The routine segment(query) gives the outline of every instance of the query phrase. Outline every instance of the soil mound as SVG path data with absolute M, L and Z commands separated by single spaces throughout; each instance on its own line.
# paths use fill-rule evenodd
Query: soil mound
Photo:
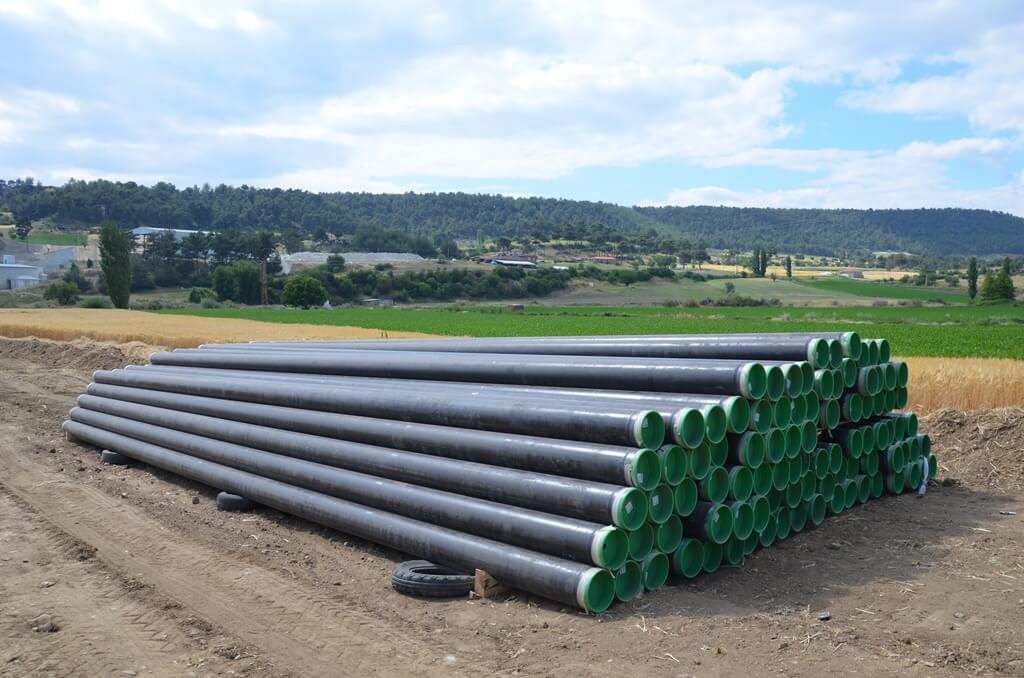
M 29 337 L 27 338 L 0 338 L 0 362 L 20 361 L 34 363 L 49 367 L 80 369 L 84 371 L 119 368 L 131 364 L 147 363 L 150 353 L 163 349 L 138 342 L 120 344 L 92 341 L 83 339 L 70 342 L 61 342 Z
M 1024 488 L 1024 408 L 1013 407 L 964 411 L 949 409 L 938 410 L 921 418 L 920 430 L 930 435 L 939 464 L 939 477 L 955 478 L 971 486 L 983 486 L 1005 491 L 1015 491 Z

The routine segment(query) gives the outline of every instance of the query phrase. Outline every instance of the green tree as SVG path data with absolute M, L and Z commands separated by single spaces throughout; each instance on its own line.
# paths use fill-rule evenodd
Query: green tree
M 793 277 L 792 264 L 792 256 L 787 255 L 785 259 L 785 270 L 787 279 L 791 279 Z
M 735 289 L 735 287 L 734 283 L 730 282 L 726 282 L 724 285 L 724 289 L 726 293 L 726 294 L 730 294 L 734 293 Z
M 130 256 L 131 240 L 129 236 L 118 228 L 113 222 L 108 222 L 101 227 L 99 242 L 99 246 L 103 276 L 110 300 L 116 308 L 128 308 L 129 302 L 132 277 Z
M 260 266 L 248 261 L 239 261 L 232 265 L 233 272 L 236 283 L 236 295 L 233 300 L 239 303 L 250 305 L 256 305 L 261 303 L 262 293 L 262 276 Z
M 327 299 L 327 293 L 319 280 L 307 275 L 302 275 L 290 278 L 284 287 L 282 299 L 285 305 L 306 308 L 313 306 L 321 306 Z
M 975 299 L 978 293 L 978 276 L 979 274 L 977 261 L 977 257 L 972 257 L 969 262 L 967 271 L 968 295 L 972 300 Z
M 44 293 L 44 299 L 56 301 L 59 305 L 68 306 L 78 303 L 78 298 L 79 288 L 70 282 L 54 282 L 48 286 Z
M 503 252 L 507 252 L 511 249 L 512 243 L 511 239 L 503 236 L 498 238 L 496 242 L 499 251 Z
M 346 264 L 344 257 L 338 254 L 333 254 L 327 257 L 326 265 L 328 270 L 333 273 L 344 272 Z
M 62 275 L 62 281 L 75 285 L 78 290 L 83 293 L 89 292 L 92 287 L 91 283 L 85 279 L 76 263 L 72 262 L 68 270 Z
M 233 300 L 238 296 L 238 282 L 233 267 L 225 266 L 220 266 L 214 269 L 212 277 L 212 288 L 219 302 Z
M 994 288 L 995 298 L 1001 300 L 1014 301 L 1016 294 L 1015 287 L 1010 272 L 1010 262 L 1009 258 L 1005 258 L 1003 264 L 998 272 L 995 276 Z
M 987 301 L 994 301 L 999 298 L 997 289 L 996 288 L 996 281 L 995 277 L 991 272 L 987 272 L 982 280 L 981 291 L 981 299 Z
M 19 216 L 16 221 L 14 230 L 16 238 L 22 240 L 26 246 L 26 252 L 29 248 L 27 241 L 28 235 L 33 229 L 32 224 L 30 219 L 24 216 Z

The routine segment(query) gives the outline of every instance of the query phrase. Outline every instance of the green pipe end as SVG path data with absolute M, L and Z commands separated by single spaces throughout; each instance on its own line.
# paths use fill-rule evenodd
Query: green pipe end
M 744 559 L 745 547 L 745 540 L 733 537 L 723 546 L 723 553 L 724 561 L 730 566 L 735 567 L 741 565 Z
M 803 395 L 799 395 L 791 398 L 791 419 L 792 423 L 797 424 L 807 421 L 807 398 Z
M 634 560 L 642 560 L 653 549 L 654 541 L 654 530 L 651 524 L 645 523 L 638 528 L 628 532 L 628 541 L 629 557 Z
M 786 435 L 784 430 L 775 428 L 769 430 L 766 437 L 766 455 L 769 462 L 775 464 L 782 460 L 786 455 Z
M 819 434 L 817 428 L 813 422 L 805 422 L 802 426 L 801 449 L 804 453 L 809 453 L 814 450 L 817 446 L 819 438 Z M 831 403 L 835 403 L 835 401 L 828 401 Z
M 837 486 L 829 503 L 829 511 L 833 514 L 840 514 L 845 508 L 845 494 L 841 487 Z
M 823 408 L 824 416 L 824 424 L 829 430 L 834 429 L 839 425 L 841 418 L 841 411 L 837 400 L 827 400 Z
M 923 472 L 922 463 L 919 461 L 915 461 L 907 466 L 906 470 L 907 480 L 906 484 L 909 490 L 913 491 L 919 488 L 923 479 Z
M 741 433 L 747 430 L 750 424 L 751 414 L 751 408 L 747 400 L 736 396 L 732 396 L 723 400 L 721 405 L 726 415 L 728 423 L 728 431 L 735 433 Z
M 875 447 L 879 449 L 884 449 L 892 442 L 889 427 L 883 422 L 877 422 L 872 426 L 874 434 Z
M 732 533 L 733 527 L 733 521 L 731 509 L 727 505 L 719 503 L 710 508 L 706 517 L 705 532 L 709 540 L 714 543 L 719 545 L 723 544 L 728 540 Z
M 756 495 L 749 502 L 753 512 L 753 530 L 758 533 L 764 530 L 771 512 L 770 503 L 767 497 L 762 495 Z
M 655 489 L 649 492 L 647 496 L 648 504 L 648 518 L 654 523 L 659 525 L 667 521 L 674 511 L 674 494 L 672 488 L 667 484 L 663 483 L 658 485 Z
M 751 495 L 753 491 L 753 475 L 750 469 L 744 466 L 735 466 L 730 469 L 729 473 L 729 496 L 733 499 L 740 502 L 745 502 Z
M 774 414 L 774 409 L 770 401 L 766 399 L 760 399 L 753 402 L 750 420 L 748 427 L 755 431 L 763 434 L 769 431 L 772 425 L 772 421 Z
M 776 540 L 780 541 L 786 539 L 790 535 L 791 529 L 791 512 L 789 508 L 784 506 L 780 508 L 776 514 Z
M 825 448 L 819 448 L 814 452 L 813 463 L 813 467 L 814 475 L 819 481 L 825 477 L 829 472 L 830 468 L 830 462 L 829 451 Z
M 821 494 L 814 495 L 809 503 L 809 517 L 810 521 L 814 526 L 818 526 L 824 521 L 826 513 L 826 507 L 827 503 Z
M 768 381 L 766 368 L 759 363 L 748 363 L 741 368 L 739 389 L 741 395 L 747 398 L 754 399 L 759 399 L 765 396 Z
M 890 412 L 896 409 L 897 395 L 896 390 L 886 390 L 884 393 L 884 407 L 883 412 Z
M 797 457 L 802 449 L 803 439 L 803 434 L 802 427 L 794 425 L 785 428 L 786 436 L 786 456 L 791 459 Z
M 789 459 L 782 459 L 773 466 L 773 488 L 777 491 L 783 491 L 789 482 Z
M 831 360 L 830 349 L 830 341 L 820 338 L 816 338 L 809 341 L 807 347 L 807 360 L 816 368 L 823 368 L 829 366 Z
M 877 442 L 875 436 L 875 427 L 871 425 L 868 425 L 858 428 L 863 440 L 863 455 L 873 450 L 877 450 L 878 448 Z
M 897 373 L 897 386 L 901 388 L 907 388 L 909 381 L 909 368 L 906 362 L 902 361 L 894 361 L 893 364 L 895 366 Z
M 829 470 L 831 474 L 837 474 L 841 469 L 844 462 L 844 457 L 842 448 L 837 443 L 832 443 L 829 445 L 830 463 Z
M 637 529 L 646 521 L 649 509 L 647 498 L 643 491 L 636 488 L 623 488 L 614 495 L 612 510 L 613 523 L 617 526 L 629 530 Z
M 639 446 L 650 449 L 657 449 L 663 444 L 665 437 L 665 422 L 659 411 L 647 410 L 637 414 L 634 418 L 633 438 Z
M 816 393 L 812 392 L 804 396 L 806 407 L 805 421 L 817 422 L 819 418 L 821 406 L 821 399 Z
M 906 421 L 904 417 L 900 416 L 897 416 L 890 419 L 892 423 L 894 431 L 893 435 L 894 439 L 902 439 L 908 437 L 906 434 Z
M 577 601 L 580 607 L 588 612 L 597 613 L 605 611 L 612 603 L 616 594 L 615 578 L 609 571 L 598 568 L 592 568 L 584 572 L 577 587 Z
M 699 575 L 703 569 L 704 561 L 704 546 L 700 540 L 692 538 L 683 538 L 672 559 L 674 573 L 687 578 L 693 578 Z
M 763 495 L 772 489 L 773 470 L 771 465 L 767 464 L 762 464 L 753 470 L 753 491 L 755 495 Z
M 725 468 L 721 466 L 714 466 L 706 478 L 698 483 L 700 497 L 705 499 L 714 503 L 721 503 L 728 496 L 729 488 L 729 475 Z
M 802 455 L 798 455 L 797 457 L 789 460 L 789 484 L 798 483 L 804 472 L 803 467 Z
M 905 475 L 901 472 L 893 472 L 885 474 L 886 484 L 886 489 L 893 494 L 899 494 L 903 492 L 905 488 Z
M 866 340 L 865 345 L 869 353 L 868 363 L 873 366 L 878 364 L 880 360 L 880 350 L 879 341 L 876 339 Z
M 742 501 L 735 501 L 730 506 L 733 516 L 733 533 L 736 539 L 740 540 L 744 540 L 750 536 L 754 529 L 755 516 L 753 508 L 749 503 Z
M 823 369 L 815 371 L 815 392 L 823 399 L 831 399 L 835 391 L 835 379 L 833 371 L 828 369 Z
M 789 397 L 783 397 L 774 403 L 773 416 L 773 424 L 775 427 L 784 428 L 790 424 L 792 411 L 792 405 Z
M 791 509 L 793 508 L 802 502 L 802 484 L 798 482 L 794 483 L 790 483 L 786 488 L 784 492 L 785 506 Z
M 768 547 L 772 545 L 776 539 L 777 527 L 776 513 L 769 514 L 769 519 L 764 529 L 759 534 L 760 539 L 759 540 L 762 547 Z
M 755 531 L 744 542 L 744 557 L 749 556 L 755 552 L 760 544 L 759 541 L 759 534 Z
M 809 362 L 803 361 L 798 364 L 801 370 L 802 378 L 802 387 L 800 395 L 806 395 L 814 390 L 814 377 L 815 369 Z
M 863 399 L 858 393 L 851 393 L 844 396 L 842 403 L 841 414 L 844 419 L 849 422 L 859 422 L 863 417 Z
M 856 385 L 858 370 L 858 366 L 857 361 L 849 358 L 844 358 L 839 369 L 842 376 L 842 385 L 846 388 L 852 388 Z
M 859 334 L 855 332 L 847 332 L 842 335 L 840 342 L 844 355 L 855 360 L 859 358 L 863 347 L 863 343 Z
M 830 341 L 830 358 L 828 367 L 835 368 L 839 367 L 846 351 L 841 340 Z
M 728 460 L 729 444 L 727 440 L 723 440 L 716 442 L 707 441 L 707 445 L 709 450 L 711 463 L 712 467 L 717 466 L 724 466 Z
M 721 565 L 723 556 L 723 550 L 721 545 L 710 542 L 704 544 L 703 551 L 703 557 L 702 570 L 706 573 L 713 573 L 719 569 Z
M 769 502 L 770 512 L 774 513 L 782 505 L 783 497 L 783 492 L 773 489 L 766 495 Z
M 684 434 L 687 438 L 688 446 L 692 447 L 700 442 L 706 436 L 709 441 L 715 443 L 722 441 L 725 437 L 728 430 L 729 418 L 724 408 L 719 405 L 712 405 L 704 408 L 703 413 L 697 412 L 700 418 L 699 425 L 699 435 L 697 435 L 698 425 L 692 422 L 688 431 L 684 424 Z M 689 443 L 690 439 L 694 439 L 693 443 Z
M 791 531 L 794 533 L 802 532 L 805 528 L 808 520 L 808 510 L 806 502 L 801 502 L 796 506 L 791 509 Z
M 844 509 L 851 509 L 857 502 L 859 495 L 857 483 L 851 479 L 847 479 L 842 484 L 844 499 Z
M 932 445 L 930 437 L 928 434 L 923 434 L 919 436 L 915 436 L 921 443 L 922 449 L 922 453 L 926 455 L 932 455 Z
M 889 403 L 889 398 L 887 398 L 887 392 L 883 391 L 879 391 L 873 398 L 873 416 L 879 416 L 883 414 L 887 411 L 887 407 Z M 892 404 L 895 404 L 895 395 L 892 396 Z
M 622 602 L 627 602 L 636 598 L 643 591 L 642 575 L 640 565 L 634 561 L 628 561 L 616 570 L 614 577 L 615 587 L 615 595 L 616 599 Z
M 766 454 L 765 445 L 766 447 L 765 438 L 761 433 L 747 431 L 741 435 L 736 443 L 738 447 L 738 455 L 740 463 L 751 469 L 755 469 L 761 466 L 764 462 Z
M 909 400 L 909 390 L 905 387 L 898 387 L 895 392 L 894 409 L 905 409 Z
M 804 502 L 810 501 L 816 492 L 817 490 L 817 480 L 814 473 L 810 472 L 805 472 L 801 478 L 801 497 Z
M 611 526 L 606 526 L 597 531 L 591 545 L 591 560 L 597 566 L 615 570 L 622 566 L 627 560 L 629 553 L 629 541 L 627 531 Z
M 858 495 L 857 500 L 860 503 L 866 503 L 871 497 L 871 479 L 866 475 L 856 476 L 856 482 Z
M 673 486 L 679 485 L 686 476 L 687 470 L 687 455 L 683 448 L 677 445 L 664 445 L 658 450 L 658 454 L 662 471 L 661 476 L 661 480 Z M 647 487 L 648 491 L 655 487 Z M 657 486 L 656 482 L 653 486 Z
M 916 413 L 911 412 L 906 414 L 906 432 L 908 436 L 914 436 L 918 435 L 919 425 L 919 421 Z
M 705 479 L 710 471 L 711 465 L 711 454 L 707 443 L 703 442 L 691 450 L 688 456 L 688 460 L 689 476 L 696 480 L 701 480 Z
M 690 478 L 686 478 L 675 488 L 674 495 L 674 499 L 675 511 L 679 516 L 684 517 L 691 515 L 695 508 L 698 500 L 698 489 L 695 481 Z
M 835 494 L 836 482 L 836 476 L 830 473 L 818 482 L 818 490 L 826 502 L 830 502 Z
M 871 482 L 871 496 L 874 498 L 879 498 L 885 493 L 885 476 L 881 473 L 877 473 L 870 476 Z
M 662 456 L 658 451 L 647 449 L 640 449 L 633 457 L 627 473 L 629 484 L 643 490 L 653 489 L 660 482 L 663 471 L 662 464 Z
M 853 459 L 858 459 L 862 454 L 864 450 L 864 443 L 865 443 L 863 431 L 859 428 L 848 429 L 846 441 L 846 455 Z
M 861 470 L 868 475 L 872 476 L 878 473 L 880 465 L 880 458 L 879 451 L 874 449 L 869 452 L 862 455 L 860 462 Z
M 879 362 L 886 363 L 890 361 L 891 357 L 891 344 L 887 339 L 883 338 L 874 340 L 878 343 Z
M 653 591 L 658 589 L 665 585 L 668 577 L 670 566 L 668 557 L 664 553 L 656 552 L 651 552 L 642 562 L 641 567 L 644 589 L 648 591 Z
M 892 362 L 887 362 L 882 365 L 883 376 L 885 388 L 889 390 L 893 390 L 897 387 L 899 379 L 899 372 L 896 366 Z
M 803 373 L 800 364 L 794 363 L 782 368 L 786 381 L 786 393 L 790 398 L 798 396 L 803 393 Z
M 937 475 L 937 459 L 933 454 L 929 453 L 927 456 L 929 470 L 927 480 L 934 480 Z
M 676 550 L 683 536 L 683 527 L 682 522 L 678 517 L 673 515 L 665 522 L 657 526 L 655 530 L 655 547 L 664 554 L 671 554 Z
M 766 368 L 766 395 L 768 399 L 774 402 L 780 399 L 786 391 L 786 379 L 784 371 L 778 365 L 774 365 Z

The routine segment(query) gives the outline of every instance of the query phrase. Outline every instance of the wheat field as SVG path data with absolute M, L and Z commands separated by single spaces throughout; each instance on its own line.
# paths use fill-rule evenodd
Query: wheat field
M 1024 361 L 1006 359 L 970 358 L 916 358 L 906 358 L 910 372 L 908 409 L 922 413 L 944 408 L 967 410 L 971 409 L 1024 406 Z
M 203 343 L 260 340 L 308 339 L 355 339 L 428 337 L 433 335 L 407 332 L 393 332 L 358 327 L 272 323 L 247 320 L 155 314 L 141 311 L 102 309 L 0 309 L 0 336 L 15 338 L 34 337 L 62 341 L 89 339 L 122 343 L 139 342 L 160 347 L 176 348 L 193 347 Z

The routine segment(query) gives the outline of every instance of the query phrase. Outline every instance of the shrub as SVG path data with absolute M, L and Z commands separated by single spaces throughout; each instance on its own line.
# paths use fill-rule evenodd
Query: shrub
M 56 282 L 49 285 L 44 294 L 44 299 L 56 302 L 61 305 L 66 306 L 72 305 L 77 303 L 79 290 L 77 286 L 71 283 L 65 282 Z
M 89 309 L 108 309 L 112 308 L 112 305 L 108 299 L 101 297 L 90 297 L 82 300 L 80 304 L 79 303 L 80 308 Z
M 310 276 L 303 275 L 289 279 L 284 288 L 282 299 L 285 305 L 306 308 L 313 306 L 321 306 L 327 299 L 327 293 L 320 281 Z
M 191 289 L 188 298 L 189 303 L 197 304 L 202 303 L 204 299 L 213 298 L 214 294 L 212 289 L 196 287 Z
M 214 298 L 210 297 L 207 297 L 202 299 L 200 303 L 201 308 L 207 309 L 211 309 L 220 308 L 221 305 Z

